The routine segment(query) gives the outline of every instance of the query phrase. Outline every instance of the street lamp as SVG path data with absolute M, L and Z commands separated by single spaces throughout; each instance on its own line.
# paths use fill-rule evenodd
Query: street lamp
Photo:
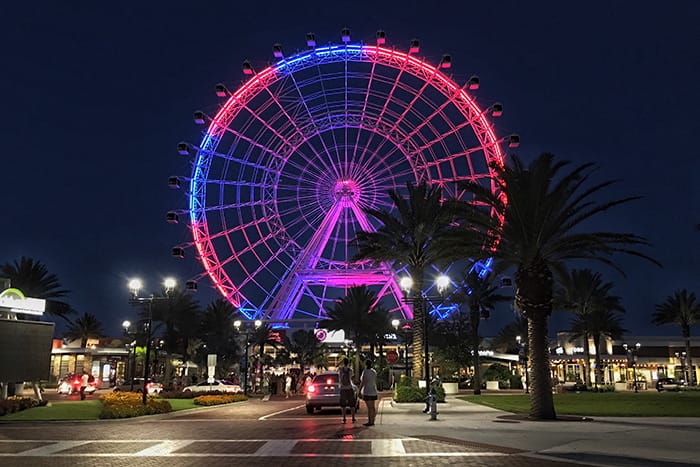
M 623 347 L 627 354 L 628 365 L 631 365 L 633 369 L 633 375 L 634 383 L 633 381 L 634 392 L 636 393 L 638 392 L 638 388 L 636 370 L 637 353 L 641 346 L 642 345 L 638 342 L 633 346 L 629 346 L 625 343 L 623 343 Z
M 676 359 L 680 362 L 681 372 L 681 378 L 683 382 L 683 385 L 687 385 L 693 383 L 688 381 L 686 369 L 686 363 L 685 365 L 687 354 L 685 350 L 681 352 L 675 352 Z
M 147 316 L 147 320 L 145 324 L 146 332 L 146 350 L 144 363 L 142 397 L 143 406 L 147 404 L 148 383 L 149 375 L 149 364 L 152 334 L 152 322 L 153 302 L 156 301 L 170 300 L 169 293 L 176 285 L 176 281 L 171 278 L 166 278 L 163 283 L 165 290 L 166 297 L 157 297 L 152 294 L 147 297 L 138 297 L 139 290 L 144 286 L 140 279 L 134 279 L 130 280 L 128 286 L 132 294 L 130 301 L 131 305 L 140 305 L 146 303 L 148 312 Z
M 516 341 L 519 347 L 519 354 L 520 364 L 524 363 L 525 369 L 525 393 L 529 393 L 529 385 L 528 356 L 527 342 L 522 339 L 520 335 L 516 336 Z
M 128 344 L 129 348 L 129 364 L 128 368 L 127 368 L 131 384 L 131 390 L 133 393 L 134 375 L 135 370 L 136 348 L 136 344 L 135 333 L 131 333 L 131 322 L 128 320 L 124 320 L 122 324 L 124 330 L 124 334 L 131 339 L 133 338 L 132 342 Z
M 249 327 L 250 322 L 248 320 L 247 324 L 248 324 L 245 328 L 245 345 L 244 362 L 243 381 L 243 385 L 244 395 L 248 396 L 248 386 L 247 382 L 248 378 L 248 352 L 250 343 L 249 341 L 250 325 Z M 240 332 L 240 329 L 243 323 L 241 320 L 236 320 L 233 324 L 237 331 Z M 254 325 L 255 329 L 261 328 L 262 324 L 262 320 L 255 320 Z
M 422 312 L 424 365 L 424 375 L 427 388 L 430 383 L 430 358 L 429 354 L 428 319 L 429 312 L 425 304 L 430 300 L 438 300 L 442 302 L 445 298 L 444 293 L 451 282 L 448 276 L 441 274 L 436 278 L 435 283 L 439 296 L 427 296 L 423 290 L 414 291 L 413 287 L 414 283 L 410 276 L 405 276 L 400 279 L 399 285 L 404 293 L 404 301 L 408 303 L 414 303 L 414 313 L 415 311 L 415 302 L 420 302 Z M 411 292 L 417 292 L 415 295 Z
M 409 376 L 408 351 L 408 347 L 409 342 L 408 335 L 408 330 L 411 328 L 407 322 L 402 328 L 403 333 L 404 347 L 404 352 L 405 374 L 407 379 Z M 398 333 L 398 328 L 401 322 L 397 319 L 392 320 L 392 325 Z

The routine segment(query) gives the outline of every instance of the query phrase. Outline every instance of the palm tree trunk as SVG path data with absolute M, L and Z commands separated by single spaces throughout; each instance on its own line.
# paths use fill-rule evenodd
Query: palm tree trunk
M 595 358 L 595 373 L 594 371 L 595 379 L 595 386 L 597 390 L 599 384 L 602 384 L 602 373 L 600 353 L 600 335 L 601 334 L 597 333 L 593 335 Z
M 425 312 L 425 303 L 422 296 L 422 290 L 423 282 L 417 279 L 412 297 L 414 314 L 412 327 L 413 341 L 413 380 L 416 381 L 424 379 L 424 362 L 426 358 L 424 346 L 425 342 L 424 338 L 427 332 Z
M 553 402 L 549 357 L 549 339 L 547 334 L 548 324 L 547 325 L 548 315 L 544 310 L 533 310 L 528 312 L 528 328 L 530 371 L 529 379 L 530 387 L 530 418 L 537 419 L 556 419 L 556 415 Z
M 473 362 L 474 362 L 473 395 L 480 395 L 481 393 L 480 357 L 479 354 L 479 331 L 480 314 L 478 309 L 470 308 L 470 322 L 472 334 Z
M 688 327 L 688 330 L 683 332 L 685 338 L 686 356 L 686 360 L 685 362 L 688 374 L 688 378 L 687 385 L 695 385 L 696 378 L 695 372 L 692 365 L 692 361 L 690 339 L 690 330 Z

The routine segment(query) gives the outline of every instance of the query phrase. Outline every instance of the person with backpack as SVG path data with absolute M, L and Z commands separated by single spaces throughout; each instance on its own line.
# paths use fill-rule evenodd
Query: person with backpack
M 346 407 L 349 406 L 351 411 L 352 419 L 352 423 L 356 422 L 356 409 L 355 390 L 352 381 L 352 377 L 351 370 L 348 365 L 349 361 L 347 357 L 343 359 L 342 366 L 338 368 L 340 387 L 340 404 L 343 416 L 342 422 L 346 423 Z

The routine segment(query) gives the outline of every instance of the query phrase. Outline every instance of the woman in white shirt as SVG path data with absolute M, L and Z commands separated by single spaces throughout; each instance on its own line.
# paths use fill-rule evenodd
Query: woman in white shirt
M 366 368 L 363 371 L 361 376 L 360 391 L 367 407 L 368 418 L 368 422 L 362 425 L 367 426 L 373 426 L 376 415 L 376 403 L 378 396 L 377 385 L 376 387 L 377 376 L 376 372 L 372 367 L 372 361 L 368 359 L 365 363 Z

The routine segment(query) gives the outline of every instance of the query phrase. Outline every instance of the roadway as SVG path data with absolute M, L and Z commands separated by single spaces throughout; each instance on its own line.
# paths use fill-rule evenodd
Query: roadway
M 587 422 L 531 422 L 494 410 L 452 399 L 441 405 L 438 420 L 432 421 L 420 411 L 421 404 L 395 405 L 389 397 L 382 398 L 375 427 L 365 427 L 366 410 L 360 410 L 357 423 L 341 423 L 341 411 L 329 409 L 313 415 L 306 414 L 302 397 L 251 400 L 247 402 L 134 419 L 76 422 L 9 423 L 0 425 L 0 466 L 132 466 L 200 466 L 204 465 L 291 466 L 408 466 L 457 465 L 490 466 L 494 465 L 557 467 L 580 465 L 660 465 L 679 466 L 694 465 L 698 456 L 692 441 L 699 434 L 697 419 L 660 426 L 628 426 L 625 421 Z M 661 450 L 649 444 L 647 437 L 665 436 L 674 435 L 678 442 L 659 441 L 666 446 Z M 620 448 L 620 439 L 636 440 L 626 449 Z

